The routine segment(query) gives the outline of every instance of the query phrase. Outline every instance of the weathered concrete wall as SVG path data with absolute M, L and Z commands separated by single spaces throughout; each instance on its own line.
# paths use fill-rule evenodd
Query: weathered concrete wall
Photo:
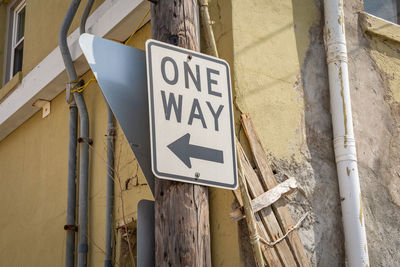
M 303 209 L 305 204 L 307 208 L 312 208 L 312 216 L 309 222 L 304 225 L 300 232 L 304 237 L 304 241 L 311 254 L 313 266 L 344 266 L 345 259 L 344 250 L 344 242 L 340 206 L 340 200 L 337 176 L 332 141 L 332 132 L 329 97 L 329 91 L 327 69 L 323 36 L 323 10 L 322 1 L 316 1 L 312 4 L 317 8 L 316 21 L 308 30 L 308 35 L 310 43 L 301 69 L 299 83 L 294 86 L 301 90 L 304 103 L 304 112 L 303 116 L 304 128 L 302 135 L 305 141 L 304 146 L 299 149 L 303 154 L 303 158 L 300 164 L 278 161 L 274 163 L 283 172 L 288 171 L 301 181 L 306 197 L 298 195 L 292 198 L 292 210 L 297 213 Z M 302 14 L 294 12 L 294 19 L 301 19 Z M 296 4 L 294 11 L 299 7 L 300 3 Z M 283 168 L 278 166 L 283 162 Z M 296 36 L 302 34 L 297 32 Z
M 399 85 L 400 57 L 399 53 L 400 43 L 391 42 L 374 36 L 368 36 L 363 33 L 360 26 L 359 11 L 363 10 L 363 2 L 359 0 L 345 1 L 346 28 L 349 54 L 349 63 L 351 92 L 355 133 L 357 140 L 358 157 L 360 170 L 360 177 L 367 231 L 368 244 L 370 255 L 371 266 L 397 266 L 400 259 L 400 253 L 397 249 L 400 245 L 399 223 L 400 219 L 400 203 L 399 199 L 400 187 L 400 139 L 399 132 L 400 120 Z
M 338 184 L 333 152 L 328 80 L 323 35 L 323 1 L 254 1 L 232 1 L 233 13 L 233 47 L 236 99 L 237 108 L 242 112 L 250 114 L 266 151 L 268 152 L 277 176 L 283 178 L 283 173 L 298 178 L 304 192 L 288 197 L 294 218 L 299 218 L 305 211 L 312 210 L 312 214 L 303 224 L 299 232 L 314 266 L 344 266 L 345 260 Z M 345 1 L 346 34 L 348 42 L 350 81 L 354 124 L 357 143 L 360 177 L 370 254 L 371 266 L 395 266 L 400 257 L 395 248 L 399 246 L 398 220 L 400 215 L 399 204 L 399 102 L 399 44 L 364 35 L 359 24 L 358 12 L 363 10 L 362 0 Z
M 296 177 L 302 186 L 306 197 L 298 193 L 289 199 L 295 221 L 312 208 L 312 213 L 303 224 L 299 232 L 313 264 L 321 266 L 341 266 L 344 259 L 343 255 L 339 196 L 332 145 L 331 121 L 329 111 L 329 96 L 324 49 L 322 40 L 321 7 L 314 1 L 255 1 L 233 1 L 234 68 L 235 72 L 236 103 L 241 112 L 250 114 L 257 131 L 279 177 L 285 174 Z M 241 130 L 240 132 L 241 141 L 245 139 Z

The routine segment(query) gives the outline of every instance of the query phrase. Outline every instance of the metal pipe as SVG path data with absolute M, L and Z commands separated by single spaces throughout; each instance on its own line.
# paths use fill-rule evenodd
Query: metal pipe
M 70 106 L 69 140 L 69 148 L 68 171 L 68 186 L 67 209 L 66 224 L 64 228 L 67 232 L 66 241 L 66 250 L 65 267 L 73 267 L 75 260 L 75 231 L 76 227 L 75 224 L 76 202 L 76 167 L 77 137 L 77 127 L 78 113 L 76 105 L 74 101 Z
M 69 140 L 68 178 L 68 186 L 67 209 L 66 224 L 63 228 L 67 231 L 66 244 L 65 267 L 73 267 L 75 263 L 75 231 L 76 195 L 76 176 L 77 130 L 77 107 L 75 101 L 72 99 L 70 106 Z M 76 74 L 70 54 L 65 50 L 68 50 L 66 42 L 66 37 L 68 29 L 66 25 L 70 19 L 68 18 L 72 17 L 73 10 L 79 6 L 79 1 L 74 1 L 71 5 L 67 12 L 66 17 L 60 30 L 59 40 L 60 48 L 64 61 L 67 72 L 69 77 L 75 77 L 75 78 L 69 80 L 76 80 Z M 67 96 L 68 101 L 70 96 Z
M 106 192 L 107 196 L 106 203 L 106 215 L 105 238 L 105 254 L 104 267 L 112 267 L 112 225 L 113 211 L 114 189 L 114 139 L 115 133 L 114 120 L 114 116 L 108 103 L 106 101 L 107 109 L 107 150 L 107 164 L 106 168 L 107 186 Z M 88 0 L 87 4 L 81 18 L 80 27 L 80 35 L 86 32 L 85 26 L 89 14 L 95 0 Z
M 86 22 L 92 7 L 94 2 L 94 0 L 88 0 L 88 1 L 83 12 L 80 23 L 80 34 L 82 34 L 86 32 L 85 30 Z
M 104 267 L 112 267 L 112 227 L 113 211 L 114 189 L 114 149 L 115 135 L 114 118 L 113 114 L 109 105 L 107 104 L 108 121 L 107 132 L 107 189 L 106 212 L 106 218 L 105 241 L 105 256 Z
M 70 6 L 62 23 L 62 25 L 59 34 L 59 45 L 62 56 L 66 70 L 66 71 L 71 82 L 76 82 L 77 78 L 76 70 L 75 69 L 67 43 L 67 34 L 70 26 L 78 8 L 80 3 L 80 0 L 72 0 Z
M 89 118 L 85 102 L 82 94 L 74 91 L 73 96 L 79 112 L 80 122 L 80 137 L 78 140 L 80 143 L 80 157 L 79 180 L 79 228 L 78 235 L 79 239 L 78 250 L 78 266 L 82 267 L 87 265 L 87 259 L 88 245 L 87 241 L 88 235 L 88 183 L 89 145 Z M 70 82 L 77 86 L 77 75 L 74 67 L 69 49 L 67 43 L 67 33 L 78 8 L 81 0 L 72 0 L 61 27 L 59 37 L 59 45 L 68 76 L 69 76 Z
M 349 83 L 348 70 L 344 15 L 343 4 L 343 0 L 324 0 L 325 25 L 327 58 L 329 77 L 330 95 L 333 130 L 334 146 L 340 191 L 345 241 L 345 246 L 349 267 L 369 266 L 368 250 L 366 236 L 365 226 L 359 180 L 356 150 L 352 118 Z
M 89 153 L 89 117 L 87 111 L 85 102 L 83 97 L 81 93 L 75 92 L 74 97 L 79 111 L 80 119 L 80 158 L 79 201 L 79 228 L 78 235 L 79 239 L 78 250 L 78 267 L 82 267 L 87 266 L 88 238 L 88 175 Z
M 208 6 L 208 0 L 199 0 L 201 16 L 205 31 L 207 33 L 205 37 L 209 47 L 210 47 L 213 56 L 218 57 L 219 57 L 212 27 L 212 23 L 210 19 L 209 11 Z

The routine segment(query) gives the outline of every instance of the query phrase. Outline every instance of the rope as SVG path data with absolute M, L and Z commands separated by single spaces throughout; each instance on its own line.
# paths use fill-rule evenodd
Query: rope
M 298 228 L 307 216 L 308 216 L 309 212 L 306 212 L 292 228 L 288 230 L 284 236 L 273 242 L 269 242 L 264 239 L 263 238 L 259 236 L 259 240 L 267 246 L 272 247 L 284 240 L 290 233 Z
M 76 92 L 78 93 L 82 93 L 89 85 L 89 84 L 93 82 L 97 82 L 96 78 L 92 78 L 85 83 L 85 84 L 76 88 L 76 87 L 80 82 L 82 80 L 70 82 L 69 84 L 72 84 L 72 88 L 75 88 L 77 89 L 71 89 L 71 91 L 70 92 L 71 96 L 69 100 L 69 104 L 71 104 L 72 98 L 72 94 Z M 83 73 L 82 77 L 84 75 Z
M 73 90 L 71 90 L 71 93 L 75 93 L 76 92 L 80 93 L 84 91 L 88 86 L 89 84 L 93 82 L 97 82 L 96 78 L 91 78 L 91 79 L 87 81 L 84 85 L 77 88 Z
M 257 241 L 261 240 L 263 243 L 263 239 L 257 234 L 259 233 L 253 233 L 255 234 L 251 234 L 250 237 L 250 242 L 251 244 L 255 244 Z
M 129 42 L 137 31 L 139 30 L 146 18 L 150 12 L 150 8 L 149 8 L 144 16 L 140 22 L 137 26 L 136 28 L 130 36 L 125 42 L 122 43 L 127 44 L 129 43 Z

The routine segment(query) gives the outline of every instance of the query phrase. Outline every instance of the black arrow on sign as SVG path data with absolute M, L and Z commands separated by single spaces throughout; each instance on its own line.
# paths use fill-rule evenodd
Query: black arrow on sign
M 188 168 L 192 168 L 190 158 L 202 159 L 203 160 L 210 161 L 218 163 L 223 163 L 223 151 L 200 146 L 194 145 L 189 144 L 190 139 L 190 135 L 191 134 L 187 133 L 173 142 L 167 146 Z

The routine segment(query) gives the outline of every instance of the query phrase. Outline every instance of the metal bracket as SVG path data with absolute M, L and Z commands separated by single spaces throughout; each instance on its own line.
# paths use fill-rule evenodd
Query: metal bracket
M 78 231 L 78 226 L 76 225 L 64 225 L 64 230 L 69 231 L 79 232 Z
M 91 145 L 93 144 L 93 140 L 90 138 L 86 138 L 80 137 L 77 139 L 78 143 L 80 143 L 86 141 L 87 141 L 88 144 Z
M 84 80 L 80 80 L 79 82 L 70 82 L 66 84 L 66 101 L 68 104 L 71 103 L 72 99 L 71 98 L 73 97 L 71 92 L 74 88 L 82 86 L 85 84 Z
M 50 101 L 42 99 L 37 99 L 32 105 L 32 106 L 37 107 L 42 109 L 42 118 L 43 118 L 47 117 L 50 113 Z

